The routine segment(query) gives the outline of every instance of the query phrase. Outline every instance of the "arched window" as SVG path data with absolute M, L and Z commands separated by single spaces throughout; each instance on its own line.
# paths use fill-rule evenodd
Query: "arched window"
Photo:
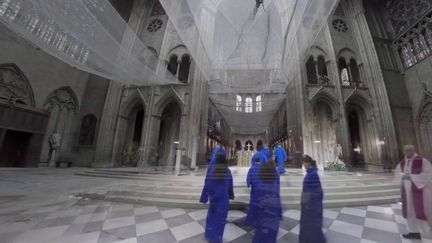
M 345 58 L 340 58 L 339 61 L 339 67 L 341 78 L 342 85 L 347 87 L 351 86 L 351 82 L 349 73 L 347 64 Z
M 248 113 L 252 113 L 253 111 L 253 99 L 250 97 L 246 97 L 245 102 L 245 112 Z
M 237 95 L 236 98 L 236 111 L 241 112 L 242 112 L 242 97 L 239 95 Z
M 311 56 L 308 60 L 306 64 L 306 69 L 307 73 L 308 83 L 313 84 L 317 84 L 318 82 L 317 73 L 315 65 L 315 62 L 313 56 Z
M 184 55 L 181 60 L 181 62 L 179 70 L 179 80 L 184 83 L 186 83 L 188 82 L 189 74 L 190 70 L 191 60 L 189 55 Z
M 425 41 L 423 36 L 421 35 L 421 33 L 419 37 L 417 37 L 413 39 L 413 43 L 415 54 L 417 58 L 417 60 L 423 60 L 427 55 L 427 51 L 426 53 L 427 48 L 425 45 Z M 420 40 L 420 36 L 421 36 L 423 38 L 421 42 Z
M 354 83 L 357 83 L 361 81 L 360 79 L 360 75 L 357 63 L 355 59 L 353 57 L 350 61 L 350 66 L 351 70 L 352 80 Z
M 93 145 L 95 140 L 96 129 L 97 123 L 97 117 L 91 114 L 87 114 L 89 115 L 84 116 L 82 120 L 78 139 L 78 145 L 89 146 Z
M 256 112 L 261 112 L 262 110 L 262 96 L 260 95 L 256 97 Z
M 328 73 L 326 64 L 325 59 L 325 57 L 321 55 L 318 58 L 318 73 L 320 77 L 328 77 Z
M 430 28 L 426 28 L 425 32 L 425 36 L 428 44 L 431 49 L 432 49 L 432 30 Z
M 177 63 L 178 58 L 177 55 L 172 55 L 169 60 L 168 66 L 167 67 L 168 71 L 174 75 L 174 77 L 177 73 L 178 61 Z
M 401 56 L 406 68 L 413 66 L 415 63 L 414 57 L 411 50 L 410 45 L 403 47 L 401 51 Z
M 13 1 L 11 0 L 5 0 L 1 2 L 0 7 L 0 16 L 4 16 L 10 20 L 8 21 L 14 21 L 17 16 L 20 10 L 22 5 L 22 1 L 18 0 Z

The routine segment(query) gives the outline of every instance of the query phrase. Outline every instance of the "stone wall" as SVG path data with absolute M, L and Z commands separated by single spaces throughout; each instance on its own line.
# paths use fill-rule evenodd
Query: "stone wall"
M 72 67 L 62 62 L 46 53 L 8 29 L 5 25 L 0 24 L 0 46 L 1 52 L 0 59 L 0 63 L 15 63 L 28 79 L 33 90 L 36 108 L 42 109 L 46 109 L 45 103 L 50 95 L 56 90 L 67 87 L 76 101 L 76 112 L 78 112 L 83 99 L 84 94 L 87 84 L 89 74 Z M 70 129 L 72 124 L 67 122 L 64 116 L 56 122 L 57 116 L 57 112 L 54 108 L 44 139 L 41 157 L 38 162 L 47 162 L 49 150 L 48 138 L 54 130 L 57 123 L 58 129 L 62 129 L 61 133 L 65 136 L 62 142 L 62 146 L 58 158 L 65 152 L 70 150 L 70 144 L 73 144 L 74 135 L 72 130 Z M 76 113 L 72 112 L 68 115 L 72 119 Z

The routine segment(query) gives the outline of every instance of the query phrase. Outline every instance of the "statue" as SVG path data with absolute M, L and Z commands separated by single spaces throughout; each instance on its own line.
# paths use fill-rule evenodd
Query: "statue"
M 49 165 L 51 166 L 55 166 L 55 157 L 58 149 L 60 148 L 61 144 L 61 136 L 58 132 L 54 132 L 49 138 L 50 153 L 49 158 Z
M 340 144 L 336 144 L 336 146 L 334 148 L 334 156 L 335 160 L 340 160 L 342 158 L 343 154 L 342 148 Z
M 256 0 L 256 9 L 259 9 L 262 4 L 263 6 L 263 1 L 265 0 Z

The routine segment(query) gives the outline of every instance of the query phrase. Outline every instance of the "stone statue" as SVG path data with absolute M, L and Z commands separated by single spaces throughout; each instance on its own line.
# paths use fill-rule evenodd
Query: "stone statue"
M 256 9 L 259 9 L 262 4 L 263 6 L 263 1 L 265 0 L 256 0 Z
M 336 146 L 334 148 L 334 156 L 335 160 L 340 160 L 342 158 L 343 154 L 342 148 L 340 144 L 336 144 Z
M 61 143 L 61 136 L 58 132 L 54 132 L 49 138 L 50 153 L 49 160 L 49 165 L 51 166 L 55 166 L 55 158 L 57 151 L 60 147 Z

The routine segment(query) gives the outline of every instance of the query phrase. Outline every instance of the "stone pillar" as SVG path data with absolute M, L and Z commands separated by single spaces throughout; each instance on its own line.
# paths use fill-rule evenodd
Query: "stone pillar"
M 338 69 L 336 53 L 332 43 L 333 42 L 330 30 L 330 27 L 327 23 L 324 28 L 325 28 L 325 35 L 326 39 L 329 44 L 329 54 L 330 64 L 329 79 L 333 81 L 335 86 L 336 91 L 338 98 L 339 106 L 337 110 L 338 114 L 334 114 L 334 118 L 337 120 L 336 137 L 337 143 L 341 145 L 343 151 L 343 155 L 341 159 L 345 162 L 349 161 L 351 157 L 351 152 L 352 152 L 350 147 L 347 118 L 344 101 L 342 90 L 341 77 L 339 74 Z
M 374 104 L 374 112 L 379 133 L 379 140 L 384 140 L 388 142 L 383 147 L 381 157 L 385 157 L 390 159 L 393 161 L 397 161 L 398 157 L 397 142 L 392 113 L 385 84 L 380 62 L 377 53 L 372 35 L 370 31 L 361 0 L 347 0 L 342 2 L 347 15 L 351 20 L 354 32 L 354 36 L 359 48 L 361 59 L 364 64 L 365 72 L 369 88 L 372 96 L 372 100 Z
M 193 140 L 192 150 L 191 163 L 191 169 L 195 169 L 197 164 L 197 160 L 198 146 L 198 137 L 194 137 Z
M 104 106 L 102 120 L 101 118 L 99 129 L 94 160 L 92 164 L 93 167 L 111 167 L 116 164 L 114 151 L 115 149 L 114 145 L 116 137 L 115 131 L 117 130 L 118 118 L 119 110 L 121 102 L 123 89 L 122 85 L 119 82 L 111 80 L 110 82 Z M 131 15 L 128 22 L 130 28 L 126 28 L 122 40 L 122 46 L 125 51 L 118 53 L 116 62 L 126 66 L 129 61 L 130 55 L 134 50 L 135 44 L 137 40 L 137 33 L 144 22 L 147 13 L 144 0 L 136 0 L 132 9 Z
M 137 167 L 143 167 L 147 166 L 152 162 L 151 157 L 155 150 L 155 142 L 152 142 L 152 138 L 154 131 L 155 133 L 154 120 L 155 118 L 153 117 L 155 102 L 155 91 L 156 93 L 155 87 L 150 87 L 150 98 L 145 110 L 144 125 L 142 133 L 140 146 L 139 150 L 140 152 L 140 156 L 139 161 Z M 159 131 L 159 129 L 156 130 Z
M 175 173 L 176 175 L 180 175 L 180 171 L 182 162 L 182 156 L 185 155 L 186 155 L 186 141 L 187 143 L 186 136 L 185 138 L 187 128 L 186 124 L 188 114 L 182 114 L 180 122 L 179 140 L 179 144 L 177 150 L 175 165 Z
M 177 65 L 176 78 L 179 79 L 180 75 L 179 77 L 180 67 L 182 62 L 181 59 L 178 59 L 177 61 Z
M 314 63 L 316 74 L 317 80 L 317 84 L 319 84 L 320 75 L 319 72 L 318 61 L 314 61 Z
M 122 92 L 123 88 L 121 84 L 115 81 L 110 81 L 110 82 L 103 110 L 103 115 L 101 119 L 97 141 L 95 155 L 92 167 L 111 167 L 114 165 L 113 156 L 115 132 L 118 118 L 118 114 L 122 96 Z

